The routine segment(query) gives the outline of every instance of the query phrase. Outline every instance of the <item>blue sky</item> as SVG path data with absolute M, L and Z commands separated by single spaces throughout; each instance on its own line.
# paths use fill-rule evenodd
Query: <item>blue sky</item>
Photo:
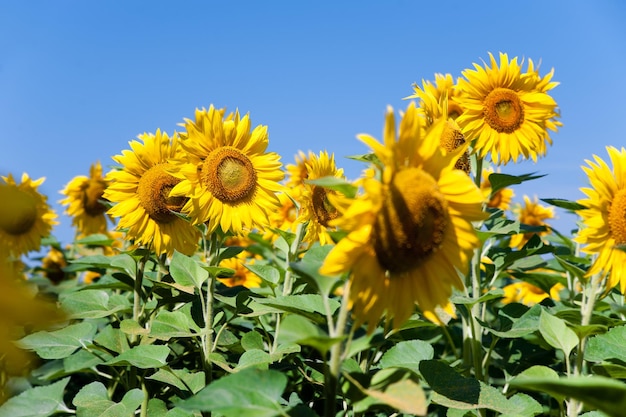
M 503 173 L 516 174 L 535 172 L 548 175 L 515 189 L 519 202 L 524 194 L 575 200 L 584 197 L 578 189 L 588 183 L 580 166 L 595 153 L 606 159 L 605 145 L 624 146 L 626 39 L 626 3 L 621 1 L 553 1 L 533 0 L 521 2 L 466 1 L 430 2 L 401 0 L 345 2 L 318 1 L 230 2 L 204 1 L 37 1 L 5 0 L 0 3 L 0 174 L 27 172 L 32 178 L 47 177 L 40 189 L 61 216 L 54 233 L 63 244 L 72 241 L 70 218 L 62 215 L 59 192 L 75 175 L 87 175 L 91 163 L 100 160 L 105 167 L 139 134 L 160 128 L 170 133 L 198 107 L 213 105 L 250 114 L 253 124 L 269 125 L 270 150 L 280 153 L 284 163 L 291 163 L 298 150 L 332 151 L 350 178 L 357 178 L 363 165 L 343 157 L 368 151 L 354 136 L 362 132 L 380 138 L 387 104 L 402 110 L 408 103 L 401 99 L 412 93 L 411 83 L 433 78 L 436 72 L 461 76 L 461 71 L 488 57 L 488 52 L 503 52 L 541 62 L 541 75 L 555 67 L 554 80 L 562 83 L 552 92 L 562 112 L 563 129 L 553 136 L 554 144 L 537 164 L 528 161 L 503 167 Z M 566 233 L 576 219 L 559 211 L 559 220 L 551 223 Z

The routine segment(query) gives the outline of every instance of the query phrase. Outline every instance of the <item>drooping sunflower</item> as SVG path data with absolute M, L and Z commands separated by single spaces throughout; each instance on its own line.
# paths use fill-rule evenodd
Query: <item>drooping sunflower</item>
M 342 214 L 335 223 L 349 233 L 329 253 L 320 271 L 325 274 L 336 275 L 351 270 L 350 304 L 357 323 L 368 323 L 368 331 L 372 331 L 386 312 L 387 324 L 393 319 L 393 327 L 397 328 L 412 315 L 416 302 L 425 316 L 436 322 L 441 322 L 436 313 L 437 308 L 448 310 L 452 288 L 463 289 L 463 283 L 459 275 L 468 272 L 472 251 L 480 244 L 471 221 L 486 219 L 482 207 L 483 199 L 479 190 L 464 172 L 454 168 L 455 160 L 466 149 L 462 147 L 453 152 L 447 152 L 438 145 L 446 120 L 437 121 L 427 131 L 422 128 L 423 121 L 412 102 L 401 119 L 397 140 L 394 114 L 392 108 L 387 111 L 383 145 L 369 135 L 359 135 L 360 139 L 372 148 L 384 167 L 381 175 L 367 175 L 359 180 L 365 192 L 348 205 L 337 205 Z
M 419 109 L 420 113 L 424 114 L 428 125 L 432 124 L 434 121 L 443 117 L 445 111 L 445 118 L 449 117 L 455 119 L 463 113 L 459 98 L 460 94 L 457 89 L 451 74 L 445 74 L 435 73 L 435 83 L 428 80 L 422 80 L 422 84 L 421 88 L 416 82 L 413 85 L 414 94 L 407 97 L 407 99 L 414 98 L 420 100 Z M 447 104 L 446 108 L 441 107 L 444 97 Z
M 186 152 L 186 158 L 177 160 L 176 166 L 172 173 L 182 180 L 171 191 L 171 197 L 189 197 L 189 201 L 183 206 L 183 212 L 189 215 L 194 224 L 206 223 L 209 233 L 214 232 L 219 226 L 224 233 L 231 232 L 235 234 L 247 233 L 255 228 L 263 228 L 269 223 L 268 214 L 281 205 L 276 193 L 284 188 L 279 182 L 284 178 L 280 156 L 273 152 L 266 152 L 268 141 L 267 127 L 260 125 L 250 131 L 251 123 L 249 116 L 240 117 L 239 111 L 224 118 L 224 111 L 212 107 L 208 109 L 196 110 L 195 120 L 185 119 L 184 125 L 185 131 L 181 133 L 181 146 Z
M 548 229 L 537 233 L 533 232 L 513 235 L 510 242 L 510 247 L 522 248 L 534 234 L 538 234 L 540 236 L 544 236 L 549 233 L 549 226 L 546 220 L 553 219 L 555 218 L 554 210 L 553 207 L 541 205 L 536 195 L 532 201 L 528 196 L 524 195 L 524 206 L 518 205 L 513 211 L 520 223 L 530 226 L 545 227 Z
M 99 161 L 90 166 L 90 173 L 89 177 L 83 176 L 77 176 L 72 179 L 61 192 L 66 198 L 59 202 L 67 207 L 65 213 L 72 217 L 72 224 L 75 228 L 79 237 L 97 233 L 105 234 L 108 230 L 107 220 L 113 223 L 113 218 L 106 214 L 107 208 L 102 202 L 102 196 L 107 185 L 102 173 L 102 167 Z
M 46 179 L 33 180 L 24 172 L 21 179 L 21 183 L 17 184 L 11 173 L 2 179 L 0 186 L 0 229 L 0 248 L 4 248 L 7 253 L 17 258 L 30 251 L 36 251 L 40 249 L 41 243 L 41 238 L 50 235 L 54 225 L 59 224 L 56 220 L 57 215 L 47 203 L 47 197 L 39 193 L 37 189 Z
M 513 189 L 506 187 L 500 189 L 494 193 L 492 193 L 492 187 L 488 176 L 494 173 L 493 169 L 483 169 L 481 178 L 483 179 L 481 182 L 480 188 L 484 196 L 487 200 L 487 207 L 492 208 L 496 208 L 504 211 L 509 209 L 511 204 L 512 199 L 515 195 Z
M 547 92 L 558 84 L 548 80 L 552 76 L 541 78 L 532 65 L 525 73 L 515 57 L 509 61 L 508 54 L 500 53 L 500 65 L 490 52 L 490 67 L 474 64 L 474 70 L 468 69 L 463 72 L 464 78 L 459 79 L 457 86 L 461 93 L 460 103 L 464 111 L 456 120 L 469 140 L 475 140 L 474 149 L 482 158 L 488 154 L 496 165 L 516 161 L 521 157 L 535 161 L 546 153 L 546 143 L 552 143 L 546 129 L 555 130 L 559 123 L 554 120 L 559 117 L 556 102 Z
M 583 244 L 582 251 L 589 254 L 598 255 L 586 275 L 607 274 L 607 290 L 619 285 L 620 292 L 626 295 L 626 252 L 616 246 L 626 245 L 626 150 L 623 146 L 620 150 L 608 145 L 607 149 L 611 162 L 612 168 L 598 155 L 593 155 L 594 161 L 586 160 L 587 166 L 581 167 L 588 177 L 591 187 L 580 188 L 587 197 L 577 202 L 587 208 L 580 211 L 584 226 L 574 238 L 576 242 Z
M 112 216 L 119 217 L 118 229 L 126 229 L 127 238 L 133 240 L 136 245 L 144 245 L 150 247 L 159 255 L 165 253 L 171 255 L 175 250 L 190 255 L 196 250 L 200 234 L 196 228 L 175 213 L 180 212 L 186 201 L 186 197 L 172 197 L 168 194 L 180 180 L 168 173 L 169 159 L 177 156 L 180 151 L 177 134 L 171 137 L 157 129 L 156 134 L 146 133 L 138 136 L 139 141 L 128 142 L 132 150 L 124 150 L 121 155 L 113 156 L 114 160 L 121 165 L 121 169 L 111 171 L 104 178 L 109 184 L 104 193 L 104 198 L 116 204 L 108 211 Z
M 337 192 L 317 185 L 310 184 L 305 181 L 301 199 L 301 209 L 296 222 L 301 223 L 309 222 L 307 228 L 303 241 L 310 242 L 314 242 L 319 241 L 321 245 L 334 243 L 328 231 L 329 228 L 334 229 L 335 227 L 331 226 L 331 222 L 339 216 L 339 212 L 329 200 L 329 195 L 337 195 Z M 310 155 L 306 163 L 308 175 L 307 180 L 313 180 L 325 177 L 334 177 L 344 179 L 343 169 L 337 168 L 333 154 L 329 155 L 327 151 L 321 151 L 319 156 L 314 154 Z

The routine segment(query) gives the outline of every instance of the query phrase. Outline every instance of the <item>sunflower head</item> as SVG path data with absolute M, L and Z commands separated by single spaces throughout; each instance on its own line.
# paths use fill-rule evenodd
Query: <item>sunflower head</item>
M 458 275 L 468 271 L 471 254 L 479 242 L 471 222 L 484 219 L 482 195 L 469 176 L 454 167 L 459 154 L 463 149 L 447 152 L 439 145 L 447 120 L 439 120 L 428 128 L 412 102 L 403 116 L 397 130 L 392 109 L 388 111 L 384 131 L 384 145 L 369 135 L 359 135 L 360 139 L 370 146 L 383 165 L 381 175 L 367 175 L 359 181 L 365 192 L 348 205 L 336 205 L 342 215 L 334 222 L 349 233 L 331 250 L 320 271 L 330 276 L 351 270 L 351 286 L 350 299 L 353 312 L 359 323 L 367 322 L 370 332 L 383 316 L 397 328 L 414 312 L 416 302 L 428 319 L 440 322 L 436 311 L 450 311 L 449 299 L 453 286 L 460 289 L 464 286 Z
M 199 233 L 189 222 L 177 215 L 182 209 L 187 200 L 184 196 L 171 196 L 170 192 L 181 180 L 170 174 L 170 160 L 179 156 L 178 138 L 175 134 L 171 139 L 166 133 L 157 130 L 156 134 L 145 133 L 139 136 L 139 141 L 130 142 L 131 150 L 126 150 L 113 158 L 122 167 L 107 174 L 106 180 L 110 185 L 104 192 L 104 198 L 116 204 L 109 210 L 109 214 L 120 219 L 118 228 L 127 230 L 127 237 L 136 244 L 150 246 L 159 254 L 166 253 L 171 256 L 174 250 L 191 255 L 197 248 Z
M 532 201 L 526 194 L 524 197 L 524 206 L 518 205 L 513 211 L 520 223 L 525 225 L 538 227 L 540 226 L 550 228 L 546 220 L 553 219 L 555 218 L 553 207 L 541 205 L 538 201 L 536 195 Z M 523 234 L 518 234 L 511 237 L 510 245 L 511 247 L 522 248 L 535 233 L 525 233 Z M 548 234 L 550 230 L 548 230 L 537 233 L 541 236 Z
M 507 54 L 501 53 L 499 65 L 490 52 L 490 65 L 481 66 L 474 63 L 474 69 L 465 70 L 457 85 L 460 92 L 460 102 L 465 112 L 456 119 L 468 140 L 475 140 L 474 150 L 481 158 L 489 154 L 494 164 L 505 164 L 511 161 L 516 161 L 521 157 L 535 161 L 537 157 L 545 155 L 547 146 L 551 141 L 547 129 L 554 130 L 561 124 L 555 120 L 558 116 L 555 100 L 546 92 L 558 85 L 549 81 L 552 76 L 541 78 L 530 63 L 527 72 L 522 72 L 522 66 L 518 62 L 517 57 L 509 59 Z
M 421 88 L 416 82 L 413 85 L 414 94 L 406 98 L 414 98 L 419 100 L 419 110 L 425 117 L 428 125 L 432 124 L 435 120 L 443 118 L 445 119 L 450 118 L 455 119 L 463 113 L 459 97 L 459 91 L 457 90 L 451 74 L 441 74 L 437 73 L 435 76 L 435 83 L 423 79 Z
M 220 261 L 220 267 L 229 268 L 234 270 L 233 275 L 227 278 L 219 278 L 220 282 L 229 287 L 242 286 L 248 288 L 256 288 L 260 287 L 262 280 L 245 266 L 247 264 L 253 264 L 255 260 L 246 257 L 244 251 L 240 255 Z
M 174 167 L 169 171 L 182 181 L 171 190 L 170 197 L 190 197 L 181 210 L 191 218 L 194 224 L 206 223 L 210 234 L 219 227 L 225 233 L 243 234 L 269 223 L 268 214 L 277 208 L 280 203 L 275 193 L 283 189 L 279 183 L 284 177 L 279 154 L 266 152 L 268 141 L 267 127 L 260 125 L 251 130 L 251 122 L 248 115 L 241 117 L 238 111 L 225 117 L 225 111 L 216 109 L 212 106 L 208 109 L 196 110 L 195 120 L 186 119 L 182 125 L 186 131 L 181 133 L 181 145 L 185 152 L 184 157 L 174 160 Z
M 85 236 L 97 233 L 106 233 L 108 229 L 107 220 L 113 221 L 112 217 L 106 214 L 107 208 L 103 201 L 103 195 L 106 188 L 107 184 L 103 177 L 101 165 L 99 161 L 90 166 L 90 173 L 89 177 L 83 176 L 77 176 L 72 179 L 60 193 L 67 197 L 59 202 L 66 206 L 65 214 L 72 216 L 72 225 L 76 228 L 78 236 Z
M 626 253 L 615 246 L 626 244 L 626 150 L 623 146 L 620 150 L 614 147 L 606 147 L 612 167 L 596 154 L 592 160 L 586 160 L 587 166 L 582 167 L 589 179 L 590 187 L 580 188 L 587 197 L 577 202 L 587 208 L 577 212 L 582 216 L 583 226 L 573 240 L 583 245 L 582 252 L 597 255 L 586 276 L 601 275 L 607 275 L 607 291 L 618 285 L 621 293 L 626 295 Z
M 58 224 L 56 220 L 57 216 L 47 203 L 47 197 L 38 192 L 37 188 L 44 182 L 44 177 L 34 181 L 24 172 L 19 185 L 10 173 L 7 177 L 2 177 L 0 184 L 0 227 L 0 249 L 4 248 L 11 256 L 18 257 L 30 251 L 40 250 L 41 238 L 49 235 L 54 225 Z
M 303 187 L 309 175 L 308 172 L 307 163 L 316 156 L 311 150 L 306 154 L 302 151 L 298 151 L 298 154 L 294 158 L 295 164 L 286 164 L 287 175 L 286 186 L 291 189 Z
M 60 250 L 56 248 L 51 247 L 47 254 L 42 260 L 42 267 L 44 275 L 54 284 L 58 284 L 65 279 L 67 275 L 63 269 L 67 266 L 67 262 L 64 253 Z

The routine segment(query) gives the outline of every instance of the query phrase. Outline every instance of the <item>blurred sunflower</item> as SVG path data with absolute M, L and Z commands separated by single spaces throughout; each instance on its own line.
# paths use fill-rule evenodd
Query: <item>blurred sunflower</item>
M 221 261 L 219 266 L 221 267 L 233 269 L 234 273 L 231 277 L 225 278 L 218 278 L 218 280 L 228 287 L 242 286 L 248 288 L 256 288 L 260 287 L 262 281 L 260 277 L 255 274 L 245 267 L 246 263 L 250 264 L 254 264 L 254 259 L 250 259 L 245 256 L 243 251 L 240 255 L 230 258 Z
M 63 268 L 67 267 L 67 262 L 64 253 L 60 250 L 52 246 L 46 255 L 42 260 L 42 264 L 41 266 L 44 275 L 54 284 L 58 284 L 66 278 L 66 274 Z
M 170 172 L 182 180 L 172 190 L 170 196 L 180 198 L 189 196 L 189 200 L 183 207 L 183 212 L 189 215 L 194 224 L 207 223 L 208 233 L 214 232 L 219 226 L 224 233 L 231 232 L 235 234 L 245 233 L 257 227 L 262 228 L 269 224 L 268 214 L 277 209 L 281 205 L 276 193 L 284 188 L 279 183 L 284 177 L 279 155 L 273 152 L 267 153 L 268 139 L 267 127 L 260 125 L 250 132 L 251 122 L 248 114 L 241 118 L 238 112 L 224 118 L 224 110 L 217 110 L 212 105 L 209 109 L 196 110 L 195 121 L 186 118 L 184 124 L 185 132 L 181 133 L 181 145 L 186 152 L 186 158 L 177 160 L 177 166 Z
M 298 223 L 296 222 L 298 209 L 294 200 L 298 200 L 303 187 L 291 189 L 288 195 L 286 192 L 277 194 L 280 201 L 281 205 L 277 210 L 269 214 L 269 227 L 264 234 L 264 238 L 271 241 L 275 240 L 279 235 L 271 229 L 278 229 L 294 233 L 296 231 Z
M 305 180 L 308 179 L 308 171 L 307 164 L 315 155 L 312 151 L 308 151 L 308 154 L 306 154 L 302 151 L 298 151 L 298 153 L 295 157 L 295 164 L 287 164 L 286 169 L 288 174 L 287 177 L 286 186 L 290 189 L 298 189 L 304 186 Z
M 580 188 L 587 197 L 577 202 L 587 208 L 579 211 L 584 226 L 573 240 L 583 245 L 582 252 L 597 255 L 586 276 L 592 276 L 596 274 L 607 274 L 607 290 L 619 285 L 620 292 L 626 295 L 626 252 L 617 246 L 626 245 L 626 150 L 623 146 L 620 150 L 608 145 L 607 149 L 611 162 L 612 168 L 600 157 L 593 155 L 594 161 L 586 160 L 587 166 L 582 167 L 589 179 L 591 187 Z
M 540 205 L 536 196 L 531 200 L 528 196 L 524 195 L 524 206 L 519 206 L 513 209 L 513 211 L 520 223 L 525 225 L 539 227 L 546 227 L 548 230 L 537 232 L 532 232 L 513 235 L 510 241 L 510 247 L 521 249 L 535 233 L 542 237 L 549 233 L 549 225 L 544 221 L 555 218 L 553 207 Z
M 516 58 L 509 60 L 508 55 L 500 52 L 500 66 L 490 52 L 490 67 L 474 64 L 475 70 L 466 69 L 463 73 L 464 78 L 459 79 L 457 86 L 461 93 L 461 105 L 465 111 L 456 120 L 469 140 L 475 140 L 474 149 L 482 159 L 489 153 L 494 164 L 506 164 L 511 161 L 517 161 L 520 156 L 535 161 L 546 153 L 546 142 L 552 143 L 546 129 L 556 129 L 558 124 L 554 119 L 558 117 L 556 101 L 546 93 L 558 84 L 550 82 L 548 77 L 540 78 L 533 67 L 529 67 L 529 71 L 524 73 Z
M 330 223 L 339 216 L 339 212 L 329 200 L 329 195 L 337 196 L 337 192 L 321 186 L 310 184 L 305 181 L 301 199 L 301 209 L 296 222 L 301 223 L 309 222 L 307 228 L 303 241 L 310 242 L 314 242 L 319 241 L 321 245 L 333 243 L 332 239 L 328 232 L 329 227 L 335 229 Z M 336 167 L 334 155 L 329 155 L 327 151 L 322 151 L 319 155 L 311 154 L 306 163 L 308 175 L 307 180 L 313 180 L 325 177 L 332 177 L 344 179 L 343 170 Z
M 555 301 L 559 301 L 560 297 L 559 292 L 566 287 L 562 284 L 558 283 L 552 286 L 549 294 L 545 292 L 540 288 L 530 283 L 523 281 L 518 281 L 503 287 L 504 293 L 504 298 L 501 300 L 503 304 L 518 303 L 524 304 L 530 306 L 537 304 L 547 298 L 551 298 Z
M 109 211 L 110 215 L 120 218 L 118 229 L 127 229 L 127 237 L 133 240 L 135 244 L 149 246 L 159 255 L 163 253 L 170 255 L 176 250 L 189 255 L 195 252 L 200 235 L 199 231 L 188 222 L 174 213 L 180 212 L 186 201 L 185 197 L 169 197 L 170 190 L 181 181 L 168 173 L 169 159 L 177 156 L 180 150 L 177 135 L 171 137 L 157 129 L 156 134 L 145 133 L 137 137 L 141 140 L 128 142 L 133 150 L 124 150 L 121 154 L 112 158 L 121 165 L 121 169 L 109 172 L 105 179 L 109 184 L 102 196 L 115 204 Z
M 98 233 L 106 233 L 108 229 L 107 220 L 113 222 L 112 216 L 106 214 L 107 208 L 102 202 L 102 196 L 107 186 L 102 174 L 102 167 L 99 161 L 90 166 L 90 173 L 89 177 L 83 176 L 77 176 L 72 179 L 61 192 L 66 198 L 59 202 L 67 207 L 64 213 L 72 217 L 72 225 L 76 227 L 77 235 L 80 237 Z
M 496 193 L 492 193 L 491 183 L 488 177 L 494 172 L 493 169 L 483 169 L 481 178 L 483 179 L 481 182 L 480 188 L 487 202 L 487 207 L 492 208 L 496 208 L 504 211 L 509 209 L 511 204 L 512 199 L 515 195 L 513 189 L 507 187 L 499 189 Z
M 25 172 L 21 179 L 21 183 L 17 184 L 12 175 L 3 176 L 0 185 L 0 228 L 0 249 L 4 248 L 6 252 L 16 258 L 30 251 L 36 251 L 40 249 L 41 243 L 41 238 L 50 235 L 53 226 L 59 223 L 55 220 L 58 216 L 50 207 L 47 202 L 47 197 L 38 192 L 37 188 L 44 182 L 45 178 L 41 178 L 33 181 Z
M 455 161 L 466 145 L 453 152 L 445 152 L 438 144 L 447 121 L 437 121 L 427 130 L 423 129 L 415 104 L 411 103 L 402 118 L 397 139 L 394 114 L 391 108 L 387 111 L 383 145 L 369 135 L 359 135 L 360 139 L 371 147 L 384 166 L 381 179 L 370 170 L 360 182 L 365 192 L 349 205 L 336 205 L 342 215 L 333 223 L 349 232 L 329 253 L 320 271 L 328 275 L 336 275 L 351 270 L 350 304 L 357 323 L 368 323 L 368 331 L 372 332 L 385 312 L 388 325 L 393 318 L 393 327 L 397 328 L 412 315 L 416 302 L 426 317 L 435 322 L 442 323 L 435 310 L 442 308 L 448 312 L 450 306 L 449 299 L 453 287 L 461 290 L 464 286 L 459 274 L 467 274 L 473 250 L 480 244 L 471 221 L 485 220 L 482 195 L 468 175 L 454 168 Z
M 416 82 L 413 85 L 414 94 L 405 98 L 414 98 L 420 100 L 419 109 L 420 113 L 424 114 L 428 125 L 432 124 L 434 121 L 443 117 L 445 112 L 445 118 L 449 117 L 455 119 L 463 113 L 463 110 L 460 103 L 459 91 L 455 88 L 455 84 L 451 74 L 443 74 L 437 73 L 435 76 L 435 83 L 427 80 L 422 80 L 422 88 Z M 445 96 L 447 106 L 444 110 L 441 105 Z

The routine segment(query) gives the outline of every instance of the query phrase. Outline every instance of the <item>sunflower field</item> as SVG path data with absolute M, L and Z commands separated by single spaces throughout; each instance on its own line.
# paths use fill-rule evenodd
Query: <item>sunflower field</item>
M 107 173 L 99 160 L 59 192 L 76 233 L 73 243 L 64 246 L 53 237 L 57 216 L 38 188 L 45 180 L 8 174 L 0 183 L 0 417 L 53 416 L 103 417 L 442 416 L 453 417 L 626 416 L 626 307 L 626 148 L 606 147 L 607 155 L 592 155 L 582 168 L 589 182 L 580 186 L 586 198 L 576 201 L 515 195 L 516 185 L 539 180 L 544 174 L 507 175 L 506 165 L 545 157 L 560 124 L 560 109 L 550 93 L 559 84 L 532 62 L 502 53 L 459 74 L 439 74 L 408 89 L 404 110 L 386 109 L 381 135 L 357 135 L 372 151 L 351 157 L 364 165 L 359 179 L 348 179 L 332 151 L 301 152 L 285 166 L 276 152 L 268 152 L 268 126 L 252 124 L 250 115 L 215 107 L 199 108 L 173 132 L 142 133 L 113 159 Z M 549 225 L 557 207 L 580 217 L 575 231 L 559 231 Z

